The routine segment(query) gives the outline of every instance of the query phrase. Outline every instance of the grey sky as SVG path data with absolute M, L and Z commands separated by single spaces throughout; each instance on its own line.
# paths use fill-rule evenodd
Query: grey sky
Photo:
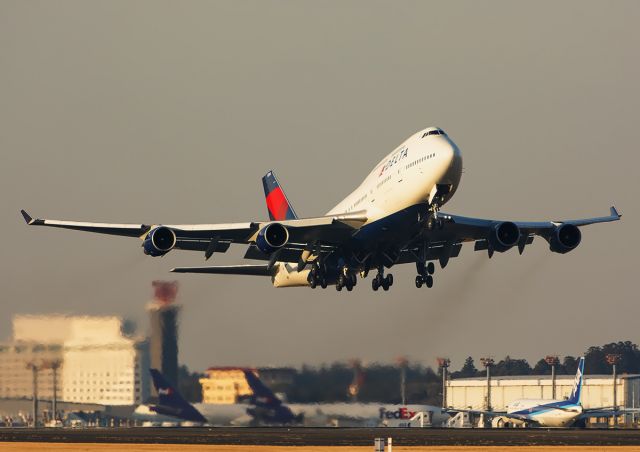
M 176 252 L 155 260 L 144 256 L 136 240 L 26 227 L 18 213 L 21 207 L 38 216 L 95 221 L 179 223 L 244 221 L 267 218 L 260 177 L 273 167 L 300 216 L 323 214 L 359 183 L 380 158 L 418 129 L 431 125 L 443 127 L 462 150 L 465 170 L 460 189 L 445 210 L 460 214 L 526 220 L 603 215 L 614 201 L 624 215 L 621 223 L 584 228 L 582 246 L 566 256 L 551 254 L 539 239 L 520 258 L 515 251 L 491 259 L 467 246 L 445 271 L 437 271 L 433 290 L 415 289 L 413 265 L 392 269 L 397 281 L 390 293 L 372 293 L 368 279 L 349 294 L 329 290 L 273 289 L 266 278 L 180 276 L 182 313 L 181 359 L 197 370 L 211 365 L 316 363 L 361 356 L 366 362 L 392 360 L 400 354 L 431 365 L 436 355 L 449 355 L 457 369 L 468 354 L 536 358 L 548 353 L 577 354 L 590 345 L 621 339 L 639 340 L 636 272 L 638 259 L 638 148 L 640 2 L 494 2 L 250 1 L 210 2 L 31 2 L 2 0 L 0 4 L 0 199 L 3 242 L 0 263 L 0 339 L 10 336 L 10 317 L 17 313 L 62 312 L 127 315 L 147 327 L 144 304 L 150 296 L 152 279 L 171 278 L 170 267 L 204 263 L 200 253 Z M 213 259 L 218 263 L 239 262 L 241 249 Z

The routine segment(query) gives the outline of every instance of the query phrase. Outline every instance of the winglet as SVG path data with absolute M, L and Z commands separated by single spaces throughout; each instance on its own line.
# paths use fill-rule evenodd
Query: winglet
M 33 224 L 34 222 L 33 218 L 23 209 L 22 208 L 21 213 L 22 215 L 25 220 L 25 222 L 29 225 Z
M 617 219 L 621 218 L 622 215 L 620 214 L 619 213 L 615 207 L 616 206 L 611 206 L 610 209 L 610 215 L 619 218 Z

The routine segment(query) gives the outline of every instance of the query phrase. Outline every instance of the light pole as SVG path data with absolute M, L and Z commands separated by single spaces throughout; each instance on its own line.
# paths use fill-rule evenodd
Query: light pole
M 545 357 L 545 359 L 546 363 L 551 367 L 552 383 L 552 396 L 551 398 L 555 400 L 556 398 L 556 365 L 559 364 L 559 360 L 558 356 L 554 355 L 549 355 Z
M 486 411 L 492 411 L 491 402 L 491 376 L 490 369 L 494 363 L 494 359 L 490 357 L 482 357 L 480 360 L 482 364 L 486 369 L 487 387 Z
M 614 425 L 617 425 L 617 370 L 616 365 L 621 361 L 621 354 L 610 353 L 606 355 L 606 360 L 608 364 L 612 366 L 613 380 L 613 410 L 616 415 L 614 417 Z
M 446 408 L 447 402 L 446 395 L 447 397 L 446 387 L 448 368 L 450 365 L 450 360 L 447 358 L 437 358 L 438 365 L 442 372 L 442 408 Z
M 59 369 L 61 365 L 61 361 L 57 360 L 44 362 L 41 369 L 51 369 L 52 373 L 52 382 L 53 386 L 52 395 L 52 416 L 53 424 L 55 425 L 57 418 L 57 374 Z
M 33 362 L 29 362 L 26 367 L 32 371 L 32 377 L 33 403 L 32 407 L 33 413 L 33 427 L 37 429 L 38 423 L 38 373 L 39 367 Z

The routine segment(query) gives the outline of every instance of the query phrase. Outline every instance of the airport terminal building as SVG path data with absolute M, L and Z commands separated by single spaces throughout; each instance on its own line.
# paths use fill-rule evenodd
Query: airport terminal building
M 534 376 L 503 376 L 491 377 L 491 389 L 490 400 L 491 408 L 496 411 L 506 411 L 506 405 L 517 399 L 552 399 L 552 381 L 550 375 Z M 446 386 L 446 407 L 461 409 L 476 409 L 483 410 L 487 408 L 487 381 L 485 377 L 450 379 Z M 613 396 L 613 379 L 611 375 L 585 375 L 582 396 L 582 404 L 584 408 L 612 407 L 614 403 Z M 618 375 L 616 387 L 618 407 L 633 408 L 640 408 L 640 375 Z M 569 397 L 574 381 L 574 375 L 558 375 L 556 379 L 556 398 L 561 400 Z
M 143 402 L 149 395 L 148 360 L 148 343 L 144 338 L 131 337 L 123 333 L 123 320 L 117 317 L 46 315 L 37 316 L 19 315 L 13 318 L 13 339 L 0 345 L 0 399 L 31 399 L 34 390 L 32 365 L 37 367 L 37 389 L 39 399 L 51 399 L 53 395 L 54 370 L 56 378 L 56 392 L 58 400 L 91 404 L 114 405 L 133 405 Z

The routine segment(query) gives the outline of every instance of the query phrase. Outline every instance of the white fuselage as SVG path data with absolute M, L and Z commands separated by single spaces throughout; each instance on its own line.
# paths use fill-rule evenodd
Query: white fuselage
M 516 413 L 529 419 L 544 427 L 566 427 L 571 425 L 582 412 L 582 406 L 579 404 L 569 404 L 562 400 L 526 399 L 519 399 L 507 405 L 507 413 L 512 414 Z M 555 408 L 550 404 L 561 404 L 563 408 Z
M 430 127 L 414 134 L 381 160 L 357 188 L 327 213 L 327 215 L 360 214 L 368 219 L 359 227 L 363 228 L 412 206 L 431 203 L 436 195 L 441 198 L 439 205 L 443 205 L 453 196 L 459 185 L 462 173 L 462 159 L 460 151 L 454 142 L 438 128 Z M 274 287 L 308 286 L 309 269 L 297 272 L 297 263 L 278 262 L 276 271 L 272 277 Z M 447 188 L 445 194 L 439 194 L 438 186 Z
M 414 205 L 429 202 L 437 184 L 450 186 L 450 190 L 444 200 L 448 201 L 455 192 L 460 182 L 462 171 L 462 159 L 460 151 L 453 141 L 445 134 L 429 135 L 429 132 L 440 130 L 431 126 L 414 134 L 380 161 L 360 185 L 349 195 L 326 214 L 329 215 L 356 212 L 366 212 L 367 224 Z
M 409 420 L 419 412 L 430 413 L 433 425 L 441 426 L 450 416 L 440 408 L 428 405 L 389 405 L 370 403 L 320 403 L 318 404 L 286 404 L 295 416 L 302 415 L 303 425 L 320 427 L 329 426 L 378 426 L 393 421 Z M 208 404 L 198 403 L 193 405 L 207 420 L 208 424 L 215 426 L 247 426 L 254 420 L 247 412 L 248 404 Z M 141 405 L 134 411 L 134 419 L 156 423 L 180 422 L 179 419 L 155 413 L 145 405 Z

